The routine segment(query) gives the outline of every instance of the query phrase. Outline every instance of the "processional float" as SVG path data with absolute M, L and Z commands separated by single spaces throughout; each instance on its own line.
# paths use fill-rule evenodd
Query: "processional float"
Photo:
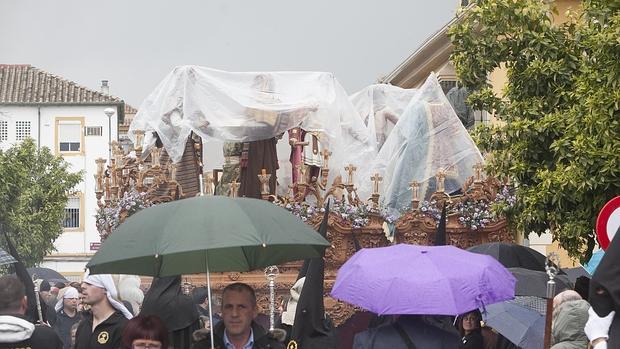
M 464 248 L 487 242 L 512 242 L 514 238 L 503 215 L 493 212 L 493 206 L 511 204 L 510 183 L 483 174 L 482 159 L 476 149 L 480 162 L 457 167 L 441 163 L 442 141 L 433 143 L 420 156 L 396 165 L 402 167 L 421 165 L 416 161 L 425 161 L 434 166 L 424 166 L 423 175 L 410 175 L 406 183 L 401 176 L 373 168 L 362 162 L 347 161 L 342 155 L 342 149 L 325 145 L 320 148 L 300 136 L 304 130 L 300 127 L 288 128 L 290 152 L 299 156 L 311 150 L 320 166 L 309 165 L 298 159 L 292 163 L 291 183 L 280 183 L 280 190 L 274 190 L 269 184 L 277 174 L 266 168 L 258 169 L 255 174 L 261 198 L 289 210 L 317 230 L 321 222 L 326 201 L 333 200 L 328 218 L 327 239 L 332 243 L 325 253 L 324 299 L 326 311 L 338 327 L 362 310 L 329 297 L 338 269 L 360 248 L 382 247 L 394 243 L 434 245 L 438 219 L 445 203 L 447 211 L 446 243 Z M 221 180 L 215 171 L 204 171 L 204 152 L 206 145 L 197 133 L 206 133 L 204 127 L 186 137 L 183 150 L 155 146 L 146 150 L 142 149 L 146 131 L 139 129 L 132 130 L 135 147 L 126 153 L 112 141 L 112 159 L 97 159 L 96 195 L 102 219 L 98 226 L 103 240 L 113 230 L 114 226 L 131 214 L 134 208 L 118 204 L 125 198 L 138 195 L 151 205 L 190 197 L 200 194 L 213 195 Z M 220 290 L 232 282 L 245 282 L 257 290 L 258 305 L 264 312 L 273 315 L 277 304 L 287 297 L 296 280 L 302 261 L 280 265 L 275 269 L 242 273 L 212 273 L 213 289 Z M 455 113 L 443 102 L 445 98 L 436 80 L 420 89 L 403 114 L 394 127 L 401 132 L 417 129 L 445 129 L 446 123 L 454 120 L 444 117 L 433 118 L 432 113 Z M 392 184 L 399 179 L 399 203 L 406 201 L 404 205 L 393 205 L 386 211 L 387 194 L 382 194 L 382 185 Z M 383 147 L 376 156 L 381 158 L 385 147 L 401 145 L 387 129 L 380 131 Z M 237 176 L 229 181 L 229 196 L 236 197 L 242 183 Z M 378 131 L 371 128 L 386 122 L 374 122 L 372 114 L 366 126 L 374 136 Z M 120 219 L 108 225 L 103 213 L 114 212 Z M 454 176 L 474 173 L 455 186 Z M 198 111 L 191 109 L 203 126 L 209 125 Z M 410 151 L 417 152 L 416 143 L 409 143 Z M 188 278 L 196 283 L 202 282 L 202 278 Z M 195 83 L 195 77 L 190 75 L 189 83 Z M 474 147 L 469 136 L 462 136 Z M 454 135 L 446 135 L 447 144 Z M 387 113 L 382 103 L 380 113 Z M 386 162 L 384 169 L 394 165 Z M 184 110 L 180 104 L 174 110 Z

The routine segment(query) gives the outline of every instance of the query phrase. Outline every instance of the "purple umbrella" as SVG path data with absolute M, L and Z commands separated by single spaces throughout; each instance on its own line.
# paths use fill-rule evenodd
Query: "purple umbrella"
M 473 253 L 451 246 L 423 246 L 400 244 L 393 246 L 360 250 L 347 261 L 339 270 L 331 295 L 335 298 L 361 307 L 378 314 L 419 314 L 458 315 L 487 305 L 514 298 L 516 280 L 510 272 L 496 260 L 490 256 Z

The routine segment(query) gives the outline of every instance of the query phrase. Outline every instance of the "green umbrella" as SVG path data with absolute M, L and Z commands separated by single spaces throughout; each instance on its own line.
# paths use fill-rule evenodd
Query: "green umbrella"
M 321 257 L 326 247 L 330 245 L 328 241 L 295 216 L 283 209 L 263 200 L 217 196 L 200 196 L 154 206 L 143 210 L 130 217 L 111 234 L 87 265 L 91 274 L 116 273 L 154 276 L 158 277 L 207 272 L 208 298 L 211 299 L 210 272 L 248 271 L 293 260 Z M 210 324 L 214 323 L 210 306 L 209 311 Z M 213 344 L 213 331 L 210 331 Z
M 130 217 L 115 230 L 87 264 L 91 274 L 116 273 L 156 276 L 166 276 L 207 272 L 248 271 L 289 261 L 319 257 L 330 243 L 305 223 L 284 209 L 263 200 L 217 196 L 201 196 L 158 205 L 143 210 Z

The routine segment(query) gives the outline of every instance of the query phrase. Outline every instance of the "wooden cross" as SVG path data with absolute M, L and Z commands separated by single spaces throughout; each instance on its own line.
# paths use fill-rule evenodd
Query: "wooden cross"
M 208 195 L 212 195 L 213 193 L 212 186 L 213 182 L 213 178 L 211 173 L 206 173 L 204 179 L 205 177 L 205 194 Z
M 240 183 L 235 181 L 233 182 L 231 182 L 230 185 L 231 190 L 229 196 L 235 198 L 233 197 L 237 197 L 237 190 L 239 186 Z
M 445 190 L 445 180 L 447 173 L 445 169 L 440 167 L 437 172 L 436 176 L 437 186 L 436 191 L 439 192 L 444 192 Z
M 345 169 L 348 173 L 348 179 L 347 183 L 348 185 L 352 185 L 353 183 L 353 176 L 354 172 L 358 169 L 352 164 L 349 164 L 349 165 L 345 167 Z
M 475 171 L 476 181 L 480 181 L 482 180 L 481 176 L 481 172 L 484 170 L 484 166 L 480 161 L 473 166 L 473 168 Z
M 265 195 L 269 195 L 270 194 L 269 181 L 272 175 L 267 173 L 266 169 L 262 169 L 260 174 L 258 176 L 259 181 L 261 184 L 261 194 Z
M 370 178 L 373 182 L 373 194 L 378 194 L 379 192 L 379 183 L 384 179 L 378 174 L 380 173 L 376 173 Z
M 412 193 L 412 200 L 414 201 L 418 201 L 419 189 L 419 182 L 418 182 L 414 180 L 410 183 L 410 187 L 412 188 L 413 195 Z
M 329 168 L 329 165 L 328 165 L 330 157 L 332 154 L 332 152 L 331 152 L 326 149 L 325 148 L 322 152 L 321 150 L 321 154 L 323 157 L 324 161 L 323 168 Z

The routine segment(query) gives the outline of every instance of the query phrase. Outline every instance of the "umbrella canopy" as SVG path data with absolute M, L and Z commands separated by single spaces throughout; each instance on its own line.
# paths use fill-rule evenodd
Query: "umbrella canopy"
M 506 243 L 488 243 L 475 246 L 469 248 L 468 251 L 491 256 L 496 259 L 507 268 L 512 268 L 514 267 L 540 271 L 545 272 L 545 263 L 546 257 L 539 252 L 531 248 L 521 245 Z
M 2 249 L 0 247 L 0 266 L 10 264 L 16 263 L 18 261 L 14 258 L 8 253 Z
M 486 324 L 494 329 L 520 348 L 525 349 L 538 349 L 543 348 L 544 337 L 545 317 L 536 311 L 528 309 L 520 305 L 510 302 L 503 302 L 490 305 L 486 308 L 486 315 L 485 320 Z
M 378 314 L 420 314 L 457 315 L 490 304 L 514 298 L 515 279 L 510 272 L 494 259 L 488 256 L 471 253 L 452 246 L 421 246 L 400 244 L 393 246 L 360 250 L 345 263 L 339 270 L 331 295 L 336 298 L 361 307 Z
M 156 276 L 167 276 L 205 272 L 248 271 L 289 261 L 321 256 L 329 242 L 309 226 L 287 211 L 264 200 L 215 196 L 202 196 L 162 204 L 145 209 L 131 216 L 112 233 L 87 265 L 91 273 L 119 273 Z
M 35 279 L 41 279 L 46 280 L 49 282 L 54 282 L 68 283 L 68 281 L 63 275 L 52 269 L 41 267 L 32 267 L 27 269 L 29 275 Z
M 546 273 L 522 268 L 508 268 L 517 280 L 515 292 L 515 295 L 522 296 L 531 296 L 543 298 L 546 298 L 546 286 L 549 279 L 548 275 Z M 566 275 L 556 275 L 554 279 L 556 285 L 555 289 L 557 294 L 567 289 L 572 289 L 571 283 Z
M 584 276 L 591 278 L 592 276 L 584 267 L 580 266 L 572 268 L 563 268 L 563 270 L 571 283 L 574 284 L 579 277 Z

